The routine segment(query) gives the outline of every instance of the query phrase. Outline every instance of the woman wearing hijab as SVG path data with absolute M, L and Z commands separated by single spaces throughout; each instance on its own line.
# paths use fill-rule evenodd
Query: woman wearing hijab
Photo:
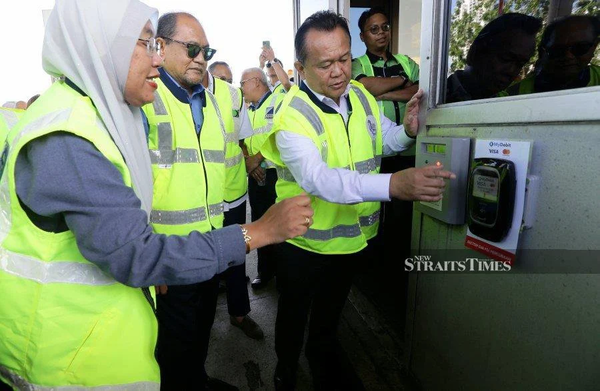
M 154 357 L 157 326 L 148 289 L 135 288 L 161 284 L 180 285 L 204 281 L 232 266 L 243 262 L 249 249 L 285 240 L 305 232 L 312 216 L 308 197 L 302 196 L 290 202 L 278 204 L 259 221 L 242 226 L 231 226 L 204 234 L 194 232 L 186 237 L 154 235 L 147 219 L 152 201 L 152 177 L 146 139 L 139 107 L 153 100 L 160 61 L 154 36 L 157 11 L 136 0 L 58 0 L 47 24 L 43 52 L 43 65 L 48 74 L 62 78 L 40 97 L 9 135 L 0 168 L 0 299 L 0 379 L 18 389 L 47 389 L 61 387 L 104 387 L 112 389 L 159 389 L 159 370 Z

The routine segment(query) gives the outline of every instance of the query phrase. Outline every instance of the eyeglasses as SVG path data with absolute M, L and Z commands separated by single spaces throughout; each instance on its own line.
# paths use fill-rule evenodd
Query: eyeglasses
M 579 57 L 584 55 L 589 52 L 589 51 L 595 43 L 585 42 L 579 42 L 571 45 L 564 45 L 547 47 L 543 49 L 548 53 L 549 57 L 554 58 L 561 57 L 565 55 L 568 50 L 573 56 Z
M 254 77 L 250 78 L 240 81 L 240 86 L 243 87 L 245 83 L 249 81 L 254 79 L 258 79 L 258 77 Z
M 178 43 L 187 47 L 187 56 L 191 59 L 196 58 L 201 51 L 205 61 L 210 61 L 216 52 L 216 49 L 211 48 L 207 46 L 203 47 L 197 44 L 193 43 L 188 43 L 165 37 L 161 37 L 161 38 Z
M 388 23 L 384 24 L 380 25 L 382 26 L 376 25 L 371 26 L 368 30 L 372 35 L 376 35 L 379 34 L 380 31 L 386 32 L 390 31 L 391 25 Z
M 158 52 L 160 54 L 161 47 L 159 42 L 153 37 L 152 38 L 146 39 L 138 39 L 138 41 L 140 41 L 146 44 L 147 55 L 151 57 L 156 53 Z
M 226 76 L 216 76 L 217 78 L 226 82 L 230 84 L 234 83 L 233 82 L 233 80 L 225 77 Z

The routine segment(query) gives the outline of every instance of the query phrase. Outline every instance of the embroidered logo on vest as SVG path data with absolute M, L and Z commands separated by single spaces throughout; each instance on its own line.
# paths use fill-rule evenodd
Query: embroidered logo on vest
M 367 118 L 366 123 L 367 121 L 367 129 L 368 129 L 372 139 L 375 139 L 377 132 L 377 127 L 375 117 L 372 115 L 368 115 Z
M 272 119 L 274 115 L 274 107 L 272 106 L 268 107 L 267 106 L 265 117 L 265 119 Z

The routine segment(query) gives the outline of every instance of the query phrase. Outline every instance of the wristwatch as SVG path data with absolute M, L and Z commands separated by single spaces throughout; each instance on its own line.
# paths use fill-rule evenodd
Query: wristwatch
M 272 65 L 272 63 L 276 62 L 280 64 L 281 64 L 280 60 L 279 60 L 276 58 L 274 58 L 273 61 L 267 61 L 267 65 L 266 63 L 267 68 L 270 68 Z

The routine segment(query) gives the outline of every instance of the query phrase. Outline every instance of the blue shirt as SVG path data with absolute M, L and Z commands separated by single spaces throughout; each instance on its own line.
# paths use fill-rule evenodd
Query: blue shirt
M 184 88 L 170 75 L 162 67 L 159 70 L 161 80 L 173 95 L 176 98 L 183 103 L 189 104 L 196 132 L 199 136 L 202 127 L 204 118 L 203 115 L 203 110 L 206 105 L 205 89 L 202 84 L 197 85 L 192 88 L 192 92 L 191 94 Z

